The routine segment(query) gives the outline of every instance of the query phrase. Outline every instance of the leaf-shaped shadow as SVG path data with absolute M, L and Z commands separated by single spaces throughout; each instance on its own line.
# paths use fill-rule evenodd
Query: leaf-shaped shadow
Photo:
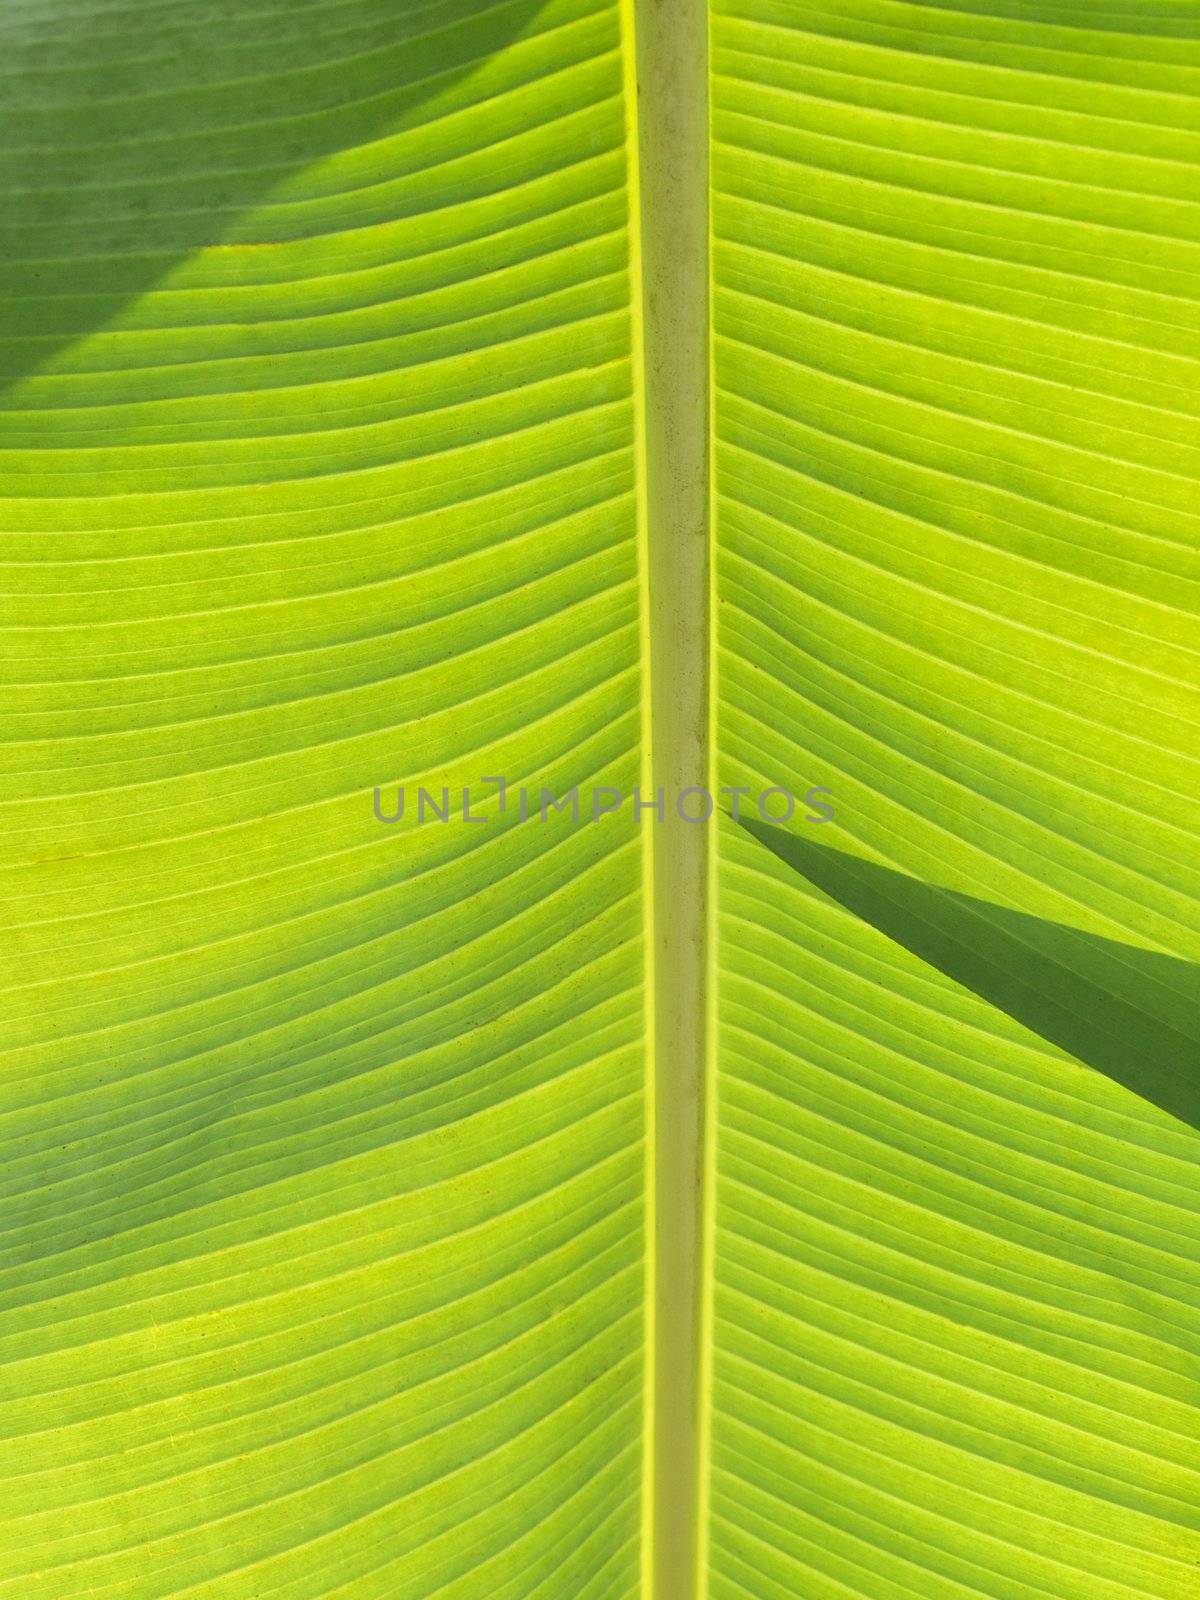
M 1135 947 L 935 886 L 757 821 L 743 819 L 742 826 L 786 864 L 870 925 L 1077 1059 L 1190 1124 L 1200 1128 L 1200 964 Z
M 419 122 L 418 111 L 525 29 L 546 0 L 362 0 L 356 5 L 207 0 L 203 5 L 86 8 L 56 0 L 33 0 L 0 19 L 0 189 L 6 200 L 0 219 L 0 379 L 6 386 L 47 365 L 64 347 L 107 324 L 190 253 L 224 241 L 238 218 L 311 163 Z M 304 223 L 280 219 L 286 237 L 302 236 Z

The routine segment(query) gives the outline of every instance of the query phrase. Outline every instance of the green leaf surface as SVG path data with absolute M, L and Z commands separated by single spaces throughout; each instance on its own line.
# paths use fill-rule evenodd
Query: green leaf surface
M 1200 1591 L 1200 859 L 1197 842 L 1200 543 L 1200 13 L 1194 0 L 711 0 L 565 0 L 16 0 L 0 14 L 0 901 L 0 1600 L 1193 1600 Z M 669 814 L 591 816 L 591 790 L 663 786 Z M 668 820 L 676 788 L 725 789 L 707 829 Z M 546 808 L 578 788 L 580 817 Z
M 516 789 L 635 782 L 639 767 L 639 633 L 625 121 L 618 17 L 610 4 L 368 4 L 16 7 L 5 16 L 6 364 L 3 495 L 7 723 L 3 778 L 8 936 L 0 1334 L 4 1379 L 0 1593 L 18 1600 L 386 1596 L 390 1600 L 631 1594 L 640 1568 L 643 1252 L 643 873 L 633 825 L 516 824 Z M 455 822 L 380 826 L 399 786 L 449 792 Z M 460 791 L 494 773 L 515 787 L 504 816 L 484 784 L 486 827 L 460 824 Z
M 719 1 L 712 30 L 719 741 L 724 784 L 833 790 L 833 824 L 731 822 L 722 830 L 710 1600 L 861 1596 L 874 1600 L 1181 1600 L 1196 1593 L 1200 1540 L 1198 1108 L 1197 725 L 1197 160 L 1200 15 L 1189 5 Z

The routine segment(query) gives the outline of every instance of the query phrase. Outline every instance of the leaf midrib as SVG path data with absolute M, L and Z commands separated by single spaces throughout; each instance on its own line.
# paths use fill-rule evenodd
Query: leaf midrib
M 629 124 L 634 361 L 637 387 L 644 657 L 645 783 L 666 798 L 664 819 L 643 812 L 647 929 L 647 1275 L 643 1591 L 657 1600 L 696 1600 L 703 1568 L 709 1283 L 710 1155 L 712 901 L 709 891 L 716 825 L 683 824 L 674 813 L 674 798 L 690 787 L 712 792 L 711 475 L 709 232 L 708 19 L 705 0 L 622 0 Z

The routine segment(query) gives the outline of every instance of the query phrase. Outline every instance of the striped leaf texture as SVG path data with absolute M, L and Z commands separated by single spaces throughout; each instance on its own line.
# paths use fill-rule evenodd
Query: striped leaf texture
M 967 1600 L 1181 1600 L 1198 1592 L 1200 991 L 1197 847 L 1197 272 L 1200 267 L 1200 11 L 1190 4 L 717 0 L 712 53 L 720 765 L 726 785 L 832 789 L 835 824 L 726 825 L 721 832 L 717 1215 L 711 1560 L 711 1600 Z
M 1200 628 L 1200 0 L 293 0 L 9 0 L 0 23 L 0 1600 L 1196 1600 L 1200 1593 Z M 664 784 L 708 785 L 718 805 L 704 828 L 631 807 Z
M 6 315 L 3 481 L 8 727 L 4 777 L 10 1016 L 4 1072 L 0 1595 L 26 1600 L 596 1597 L 633 1593 L 640 1555 L 643 1241 L 641 864 L 633 825 L 521 824 L 484 775 L 559 793 L 574 782 L 637 782 L 640 698 L 625 106 L 616 10 L 589 1 L 79 4 L 16 5 L 3 16 Z M 453 823 L 376 823 L 396 811 L 396 785 L 449 801 Z M 470 784 L 489 827 L 461 824 L 461 788 Z

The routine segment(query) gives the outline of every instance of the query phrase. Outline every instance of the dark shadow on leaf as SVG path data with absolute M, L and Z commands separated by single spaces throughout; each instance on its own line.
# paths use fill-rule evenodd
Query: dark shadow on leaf
M 334 152 L 365 145 L 395 130 L 416 125 L 420 109 L 528 27 L 545 0 L 315 0 L 201 0 L 193 6 L 142 0 L 87 9 L 74 0 L 27 0 L 0 20 L 0 381 L 6 386 L 44 367 L 62 348 L 107 324 L 193 251 L 223 242 L 240 217 L 290 176 Z M 304 237 L 304 221 L 283 216 L 280 238 Z
M 792 869 L 865 922 L 1069 1054 L 1189 1124 L 1200 1127 L 1200 964 L 1128 945 L 927 883 L 757 821 L 744 820 L 742 826 Z

